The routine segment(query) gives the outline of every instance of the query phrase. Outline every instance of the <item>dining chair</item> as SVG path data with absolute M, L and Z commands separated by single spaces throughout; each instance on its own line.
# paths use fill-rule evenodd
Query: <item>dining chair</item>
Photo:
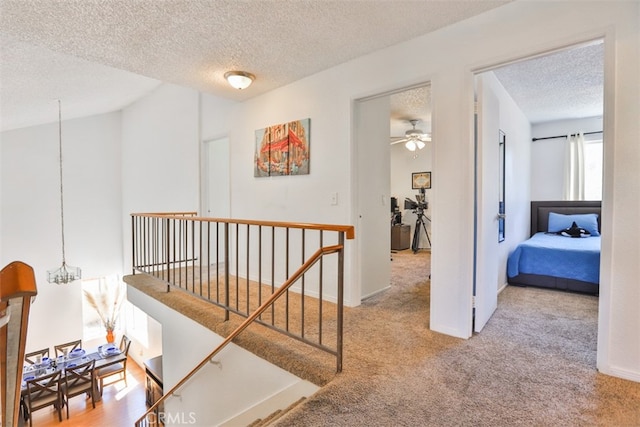
M 56 358 L 60 356 L 65 354 L 65 349 L 67 354 L 71 352 L 73 350 L 77 348 L 82 348 L 82 340 L 76 340 L 70 342 L 54 346 L 55 354 Z
M 91 397 L 92 405 L 95 409 L 96 391 L 95 362 L 93 359 L 88 362 L 71 367 L 65 367 L 65 373 L 62 380 L 62 393 L 67 402 L 66 407 L 67 420 L 69 417 L 69 398 L 80 395 L 85 393 Z
M 62 421 L 62 412 L 63 400 L 60 386 L 61 374 L 60 370 L 53 373 L 49 374 L 33 379 L 27 381 L 26 403 L 29 420 L 29 425 L 32 426 L 32 417 L 33 411 L 41 409 L 52 405 L 58 413 L 58 417 L 60 422 Z
M 126 369 L 128 352 L 132 341 L 125 335 L 123 335 L 120 341 L 119 348 L 125 357 L 122 362 L 111 364 L 97 370 L 96 377 L 99 383 L 100 394 L 102 395 L 105 378 L 116 375 L 123 376 L 109 383 L 107 385 L 115 383 L 123 379 L 127 386 Z
M 38 362 L 38 356 L 40 357 L 40 361 L 45 357 L 49 357 L 49 348 L 39 350 L 28 353 L 25 354 L 24 360 L 27 364 L 32 365 L 37 364 Z

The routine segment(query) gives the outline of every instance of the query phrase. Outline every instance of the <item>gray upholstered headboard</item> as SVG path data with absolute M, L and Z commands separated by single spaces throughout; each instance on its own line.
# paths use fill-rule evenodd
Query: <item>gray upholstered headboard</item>
M 531 229 L 530 231 L 532 236 L 537 232 L 546 232 L 548 229 L 548 213 L 553 212 L 563 214 L 577 214 L 598 213 L 598 230 L 601 226 L 601 201 L 531 201 Z

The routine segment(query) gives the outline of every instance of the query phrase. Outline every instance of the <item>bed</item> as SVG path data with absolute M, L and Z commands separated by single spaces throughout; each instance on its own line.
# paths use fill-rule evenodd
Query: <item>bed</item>
M 531 238 L 519 245 L 509 256 L 507 263 L 508 284 L 519 286 L 531 286 L 594 294 L 599 294 L 600 238 L 600 225 L 601 201 L 532 201 L 531 206 Z M 558 231 L 558 225 L 578 218 L 579 226 L 588 229 L 591 233 L 590 237 L 574 238 L 562 236 L 548 231 Z M 549 230 L 550 212 L 552 229 Z

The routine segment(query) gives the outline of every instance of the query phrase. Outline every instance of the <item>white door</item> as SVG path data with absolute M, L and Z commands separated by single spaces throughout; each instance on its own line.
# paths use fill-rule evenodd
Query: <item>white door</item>
M 203 167 L 203 190 L 204 195 L 203 206 L 203 216 L 219 218 L 228 218 L 230 214 L 229 150 L 229 141 L 226 137 L 204 142 L 204 155 L 205 161 Z
M 356 239 L 358 251 L 358 271 L 361 299 L 375 294 L 389 287 L 391 272 L 390 248 L 391 244 L 390 211 L 390 107 L 388 95 L 377 98 L 361 101 L 356 104 L 356 149 L 357 181 L 356 185 L 357 197 L 357 212 Z
M 203 158 L 201 183 L 202 187 L 202 216 L 212 218 L 228 218 L 231 216 L 230 201 L 230 168 L 229 139 L 225 137 L 213 140 L 204 141 L 203 146 Z M 202 260 L 207 260 L 211 263 L 216 263 L 221 264 L 224 260 L 224 239 L 219 239 L 217 245 L 217 251 L 212 251 L 211 255 L 207 254 L 206 244 L 203 249 Z M 213 227 L 210 231 L 210 238 L 215 239 L 216 234 Z M 214 240 L 210 242 L 213 244 Z M 217 253 L 217 260 L 215 253 Z
M 498 229 L 499 195 L 499 142 L 500 138 L 499 119 L 499 102 L 497 97 L 491 90 L 490 86 L 483 81 L 483 76 L 479 74 L 476 78 L 477 107 L 476 128 L 476 220 L 475 228 L 476 238 L 476 258 L 474 289 L 475 312 L 474 323 L 474 331 L 481 331 L 497 307 L 498 273 L 499 266 L 498 249 L 499 234 Z

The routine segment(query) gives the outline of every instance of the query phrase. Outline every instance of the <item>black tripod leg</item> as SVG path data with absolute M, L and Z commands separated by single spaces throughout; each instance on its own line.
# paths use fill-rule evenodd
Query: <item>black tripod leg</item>
M 416 253 L 419 249 L 419 240 L 420 228 L 421 220 L 419 216 L 416 222 L 416 223 L 411 247 L 413 252 Z
M 431 243 L 429 235 L 427 231 L 426 225 L 425 221 L 422 221 L 422 225 L 426 235 L 429 245 L 429 247 L 431 247 Z

